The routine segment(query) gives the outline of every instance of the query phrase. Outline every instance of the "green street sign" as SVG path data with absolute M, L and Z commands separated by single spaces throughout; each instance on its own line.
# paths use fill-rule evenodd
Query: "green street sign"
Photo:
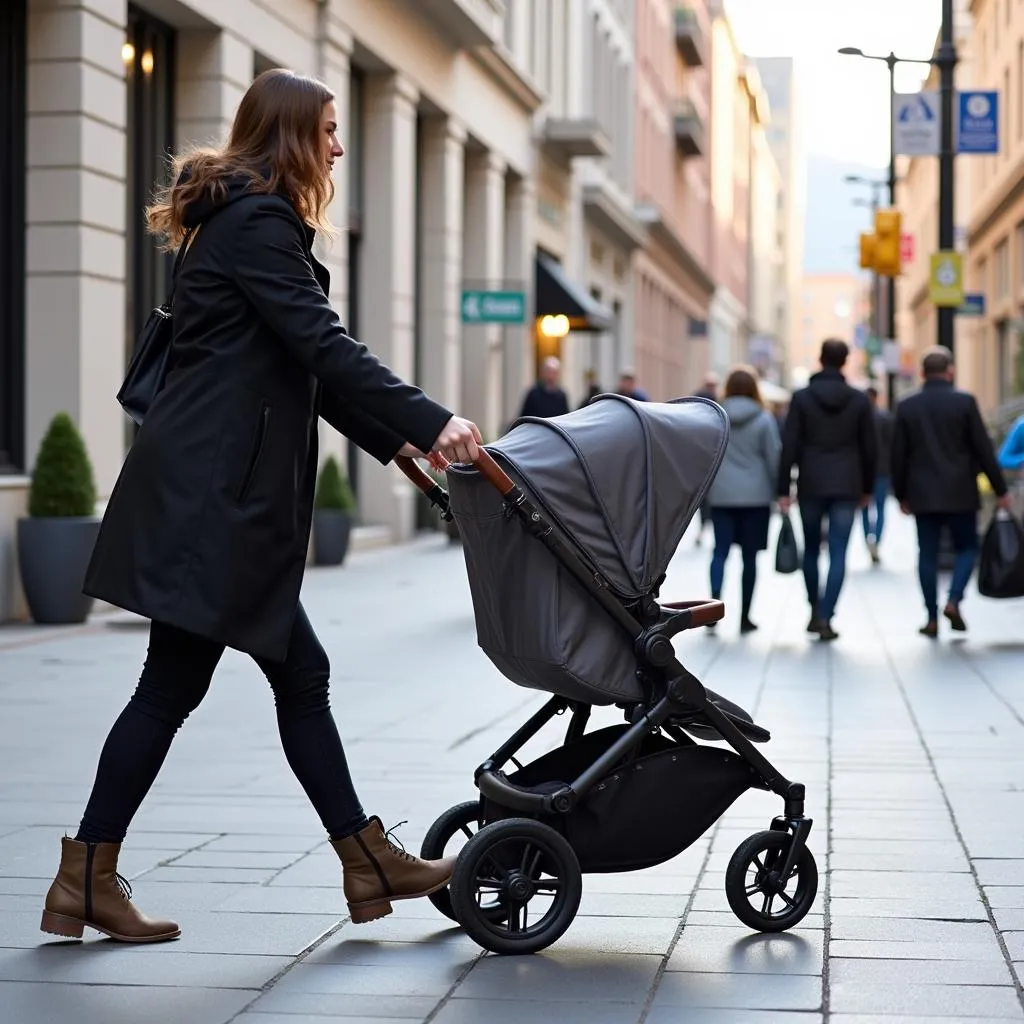
M 883 339 L 870 334 L 866 341 L 865 350 L 869 357 L 873 358 L 881 355 L 883 348 Z
M 525 322 L 526 298 L 524 291 L 463 290 L 461 302 L 461 317 L 463 323 L 472 324 L 491 323 L 516 324 Z

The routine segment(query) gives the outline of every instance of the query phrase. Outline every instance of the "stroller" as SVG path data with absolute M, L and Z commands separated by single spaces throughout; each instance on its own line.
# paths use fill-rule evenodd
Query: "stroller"
M 671 639 L 684 630 L 716 622 L 725 615 L 722 601 L 658 603 L 667 565 L 720 467 L 728 437 L 728 420 L 720 406 L 703 398 L 687 398 L 668 403 L 642 403 L 617 395 L 603 395 L 581 409 L 553 419 L 521 418 L 473 464 L 452 464 L 447 471 L 447 493 L 411 460 L 400 457 L 399 465 L 447 520 L 454 514 L 463 542 L 479 646 L 509 681 L 553 696 L 474 772 L 480 798 L 452 807 L 435 822 L 422 843 L 421 856 L 436 859 L 461 832 L 470 837 L 459 853 L 449 886 L 430 896 L 434 905 L 488 951 L 500 954 L 530 954 L 551 945 L 569 928 L 580 905 L 583 873 L 634 871 L 668 861 L 694 843 L 749 788 L 769 790 L 784 799 L 783 813 L 738 846 L 728 865 L 724 885 L 731 909 L 744 924 L 761 932 L 780 932 L 795 926 L 809 912 L 817 892 L 817 866 L 806 842 L 813 821 L 804 816 L 804 785 L 787 780 L 755 747 L 771 737 L 745 710 L 707 689 L 678 660 Z M 524 766 L 514 755 L 549 723 L 570 713 L 563 744 Z M 586 732 L 594 706 L 621 708 L 625 723 Z M 726 741 L 731 752 L 695 740 Z

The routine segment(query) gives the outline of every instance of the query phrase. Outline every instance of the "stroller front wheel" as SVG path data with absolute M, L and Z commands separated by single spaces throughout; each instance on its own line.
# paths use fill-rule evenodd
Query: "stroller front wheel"
M 449 887 L 455 918 L 471 938 L 489 952 L 505 955 L 531 954 L 549 946 L 564 934 L 575 917 L 582 895 L 582 875 L 575 852 L 565 838 L 549 826 L 532 819 L 510 818 L 491 823 L 471 838 L 460 853 Z M 500 920 L 486 910 L 499 903 L 506 911 Z
M 728 865 L 725 878 L 725 890 L 731 909 L 745 925 L 762 932 L 782 932 L 797 925 L 809 911 L 817 894 L 818 874 L 815 861 L 809 849 L 805 847 L 787 878 L 783 880 L 779 876 L 792 839 L 790 833 L 778 831 L 763 831 L 748 837 L 735 851 Z

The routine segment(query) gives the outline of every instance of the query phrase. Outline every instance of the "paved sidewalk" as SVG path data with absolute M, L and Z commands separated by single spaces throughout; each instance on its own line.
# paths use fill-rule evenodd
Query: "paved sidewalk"
M 280 752 L 269 689 L 247 658 L 226 655 L 208 699 L 185 726 L 126 843 L 122 863 L 141 909 L 180 920 L 182 940 L 158 947 L 124 947 L 87 933 L 86 943 L 51 942 L 37 930 L 43 894 L 56 866 L 62 832 L 74 834 L 104 734 L 130 693 L 145 651 L 146 633 L 128 617 L 98 618 L 83 630 L 0 629 L 0 1017 L 3 1024 L 227 1024 L 430 1021 L 439 1024 L 667 1024 L 678 1021 L 780 1024 L 1024 1020 L 1024 604 L 968 598 L 968 639 L 923 640 L 909 524 L 893 513 L 882 568 L 871 569 L 859 535 L 851 546 L 851 570 L 835 623 L 842 637 L 830 647 L 808 639 L 800 577 L 776 577 L 766 552 L 754 614 L 762 630 L 741 640 L 737 628 L 738 564 L 729 565 L 726 596 L 734 611 L 714 635 L 706 630 L 680 641 L 684 659 L 710 686 L 751 709 L 774 733 L 765 752 L 784 772 L 806 783 L 821 885 L 815 909 L 791 934 L 751 934 L 729 911 L 723 890 L 724 866 L 742 838 L 767 826 L 781 803 L 767 794 L 749 792 L 694 847 L 663 867 L 632 874 L 586 877 L 580 916 L 557 944 L 532 958 L 488 956 L 425 901 L 397 903 L 393 916 L 361 927 L 347 923 L 338 864 Z M 406 549 L 360 553 L 340 570 L 310 570 L 303 597 L 333 659 L 336 712 L 366 809 L 382 816 L 411 850 L 441 810 L 473 796 L 472 771 L 545 698 L 505 682 L 477 649 L 461 551 L 431 537 Z M 705 596 L 708 550 L 694 549 L 691 531 L 663 588 L 666 599 Z

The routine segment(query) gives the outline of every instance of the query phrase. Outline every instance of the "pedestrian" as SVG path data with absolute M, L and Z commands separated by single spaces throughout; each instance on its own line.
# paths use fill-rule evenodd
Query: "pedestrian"
M 146 918 L 127 898 L 131 892 L 116 871 L 121 844 L 183 721 L 200 705 L 226 647 L 251 655 L 271 685 L 284 754 L 341 859 L 345 893 L 353 923 L 390 914 L 392 900 L 424 896 L 448 884 L 453 861 L 420 861 L 392 843 L 377 816 L 367 819 L 354 788 L 327 694 L 331 666 L 299 600 L 310 530 L 320 416 L 386 466 L 396 455 L 475 460 L 480 431 L 401 380 L 346 332 L 328 300 L 329 274 L 312 253 L 315 230 L 330 228 L 324 214 L 332 195 L 331 168 L 344 151 L 337 138 L 338 113 L 333 93 L 314 79 L 276 68 L 257 77 L 240 102 L 226 147 L 177 158 L 174 186 L 147 211 L 150 229 L 172 250 L 188 243 L 173 299 L 174 364 L 131 447 L 109 501 L 85 581 L 85 592 L 150 619 L 148 651 L 137 687 L 106 739 L 76 838 L 63 838 L 59 871 L 45 898 L 42 930 L 78 938 L 86 925 L 123 942 L 160 942 L 180 935 L 176 922 Z
M 890 411 L 877 407 L 878 390 L 870 385 L 865 391 L 872 406 L 876 438 L 877 454 L 875 483 L 871 502 L 861 510 L 863 528 L 872 563 L 880 564 L 879 550 L 885 522 L 885 510 L 891 486 L 890 472 L 893 419 Z
M 821 371 L 811 376 L 808 386 L 793 394 L 784 428 L 777 489 L 780 510 L 787 514 L 791 506 L 791 473 L 794 466 L 798 469 L 797 495 L 804 540 L 803 572 L 811 611 L 807 629 L 827 642 L 839 638 L 832 624 L 845 576 L 847 549 L 858 507 L 865 506 L 873 492 L 877 445 L 870 403 L 864 394 L 847 383 L 842 372 L 849 355 L 848 345 L 840 339 L 825 339 L 820 350 Z M 819 590 L 819 557 L 823 524 L 826 519 L 829 566 L 824 592 Z
M 717 600 L 721 597 L 726 560 L 733 545 L 739 546 L 742 557 L 742 577 L 740 633 L 745 634 L 757 629 L 750 616 L 757 575 L 757 555 L 767 547 L 771 508 L 778 471 L 781 443 L 771 414 L 765 409 L 759 391 L 756 373 L 750 367 L 738 367 L 731 372 L 726 381 L 723 405 L 730 422 L 730 434 L 723 462 L 710 489 L 709 500 L 715 543 L 710 572 L 712 597 Z
M 650 398 L 647 392 L 637 386 L 636 374 L 633 368 L 629 367 L 624 367 L 620 374 L 617 390 L 618 394 L 631 398 L 636 401 L 645 402 L 649 402 Z
M 585 392 L 584 397 L 580 404 L 579 408 L 583 408 L 588 405 L 598 396 L 603 393 L 600 384 L 598 383 L 596 371 L 591 368 L 586 371 L 584 376 Z
M 923 388 L 900 402 L 895 417 L 892 457 L 892 489 L 904 514 L 915 516 L 918 536 L 918 574 L 928 619 L 919 632 L 932 639 L 938 636 L 938 565 L 942 530 L 948 529 L 956 556 L 947 601 L 942 613 L 956 632 L 967 630 L 960 609 L 978 555 L 977 515 L 981 503 L 977 481 L 979 466 L 989 480 L 1000 508 L 1009 509 L 1009 492 L 974 396 L 954 387 L 954 362 L 948 348 L 929 349 L 922 361 Z
M 559 383 L 561 366 L 560 361 L 557 357 L 549 356 L 542 363 L 540 380 L 531 387 L 525 397 L 520 413 L 521 418 L 527 416 L 549 418 L 567 414 L 569 410 L 568 396 Z

